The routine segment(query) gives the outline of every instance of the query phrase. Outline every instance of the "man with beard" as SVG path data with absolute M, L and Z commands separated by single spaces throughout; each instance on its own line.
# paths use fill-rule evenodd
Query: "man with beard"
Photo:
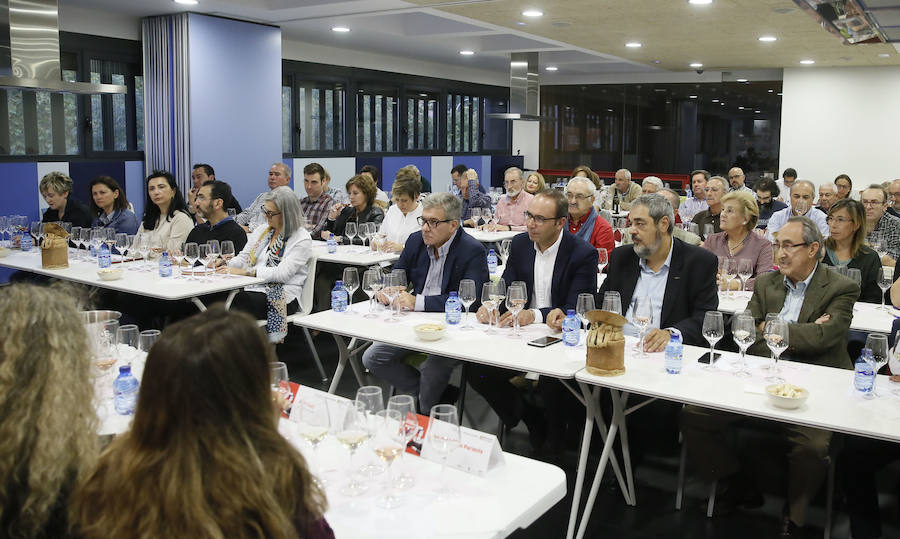
M 788 205 L 778 199 L 780 192 L 776 182 L 770 178 L 763 178 L 756 183 L 755 187 L 757 203 L 759 210 L 759 217 L 756 228 L 763 231 L 767 228 L 768 222 L 771 217 L 774 213 L 787 207 Z
M 247 241 L 247 236 L 242 227 L 235 222 L 227 213 L 225 202 L 231 198 L 232 194 L 229 184 L 221 181 L 212 180 L 201 186 L 195 194 L 193 204 L 196 214 L 205 221 L 193 227 L 185 242 L 203 244 L 210 240 L 224 241 L 229 240 L 233 242 L 235 250 L 234 254 L 240 253 Z
M 504 174 L 504 184 L 506 188 L 506 195 L 499 200 L 496 210 L 496 223 L 485 224 L 485 229 L 492 231 L 523 231 L 527 228 L 524 214 L 534 196 L 524 191 L 525 182 L 522 170 L 516 167 L 509 167 Z M 474 220 L 470 219 L 464 224 L 468 226 L 475 226 Z

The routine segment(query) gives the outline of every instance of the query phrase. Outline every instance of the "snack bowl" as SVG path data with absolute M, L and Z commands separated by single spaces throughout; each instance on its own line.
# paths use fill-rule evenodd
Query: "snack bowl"
M 106 268 L 97 271 L 98 276 L 101 280 L 108 281 L 118 280 L 118 279 L 122 278 L 123 273 L 121 268 Z
M 435 341 L 443 338 L 446 333 L 446 327 L 444 324 L 431 322 L 429 323 L 424 323 L 414 326 L 415 335 L 421 340 L 426 341 Z
M 810 393 L 806 389 L 786 383 L 780 384 L 771 384 L 766 387 L 766 392 L 770 401 L 774 406 L 785 409 L 794 409 L 799 408 L 807 399 Z

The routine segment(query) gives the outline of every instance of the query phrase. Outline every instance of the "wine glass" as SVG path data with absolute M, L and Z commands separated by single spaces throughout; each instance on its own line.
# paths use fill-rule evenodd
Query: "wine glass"
M 208 240 L 207 245 L 208 251 L 205 266 L 212 265 L 212 273 L 215 274 L 215 265 L 218 259 L 220 252 L 221 246 L 219 240 Z M 206 273 L 206 268 L 204 268 L 204 273 Z
M 400 416 L 401 426 L 404 436 L 402 447 L 406 448 L 419 429 L 418 417 L 416 413 L 415 398 L 410 395 L 394 395 L 388 400 L 387 409 L 399 412 Z M 414 477 L 410 474 L 401 472 L 395 479 L 395 486 L 402 488 L 406 488 L 411 487 L 414 483 Z M 401 461 L 405 458 L 401 455 Z
M 738 263 L 737 259 L 728 257 L 723 261 L 722 270 L 722 276 L 725 281 L 725 288 L 727 297 L 732 297 L 730 285 L 731 281 L 737 277 L 738 269 Z
M 235 254 L 235 246 L 232 240 L 223 240 L 220 245 L 220 257 L 224 260 L 225 264 L 225 277 L 230 277 L 230 275 L 227 271 L 229 261 L 234 258 Z
M 375 233 L 375 224 L 372 222 L 367 222 L 362 224 L 361 229 L 363 233 L 366 240 L 368 240 L 368 245 L 372 246 L 371 245 L 371 240 Z
M 741 352 L 739 368 L 734 374 L 739 377 L 749 377 L 751 373 L 746 369 L 746 351 L 755 341 L 755 326 L 753 316 L 739 315 L 732 318 L 732 331 L 734 340 Z
M 498 278 L 495 282 L 494 292 L 491 299 L 494 299 L 494 310 L 497 311 L 496 317 L 497 315 L 498 327 L 499 327 L 500 308 L 504 303 L 507 293 L 505 280 L 502 278 Z
M 113 227 L 108 227 L 103 229 L 104 236 L 103 237 L 103 243 L 105 243 L 112 254 L 112 250 L 116 243 L 116 231 Z
M 163 250 L 164 246 L 161 238 L 155 234 L 150 237 L 150 250 L 154 255 L 154 259 L 157 259 L 161 254 Z M 147 270 L 152 272 L 154 268 L 154 264 L 148 263 Z
M 764 328 L 764 338 L 774 357 L 774 362 L 766 381 L 770 383 L 783 383 L 784 379 L 780 375 L 780 371 L 778 363 L 780 356 L 789 346 L 789 325 L 787 321 L 778 318 L 767 321 Z
M 141 331 L 139 335 L 139 350 L 148 355 L 152 347 L 159 338 L 161 331 L 154 329 Z
M 702 228 L 703 240 L 704 240 L 710 236 L 715 233 L 714 230 L 714 225 L 710 224 L 704 224 Z
M 466 311 L 465 322 L 461 329 L 466 330 L 471 330 L 475 327 L 471 325 L 468 318 L 469 314 L 469 309 L 476 299 L 475 282 L 471 279 L 462 279 L 459 284 L 459 298 Z
M 880 309 L 884 311 L 891 312 L 891 308 L 885 305 L 885 295 L 888 289 L 890 289 L 893 283 L 892 276 L 893 278 L 892 272 L 897 270 L 893 268 L 889 269 L 883 266 L 878 273 L 877 285 L 882 290 L 881 299 L 881 305 Z
M 353 465 L 353 457 L 358 449 L 368 438 L 368 422 L 366 416 L 365 404 L 354 400 L 347 408 L 338 428 L 336 438 L 349 452 L 348 473 L 351 481 L 339 491 L 346 496 L 359 496 L 367 490 L 366 484 L 360 480 Z
M 357 223 L 353 222 L 346 222 L 344 232 L 344 237 L 348 239 L 348 245 L 353 245 L 353 240 L 357 235 L 358 230 L 357 227 Z
M 184 245 L 184 259 L 186 260 L 191 271 L 191 276 L 188 280 L 196 280 L 193 276 L 195 269 L 195 265 L 200 257 L 198 244 L 194 242 L 189 242 Z
M 396 281 L 396 285 L 398 289 L 397 294 L 398 299 L 396 309 L 396 313 L 398 317 L 403 314 L 407 314 L 401 311 L 402 309 L 399 300 L 401 293 L 406 291 L 408 284 L 407 280 L 406 271 L 402 269 L 393 269 L 391 273 L 395 275 Z
M 136 235 L 128 234 L 127 239 L 126 250 L 132 262 L 136 261 L 135 260 L 135 254 L 134 256 L 135 249 L 135 245 Z M 134 269 L 133 265 L 128 268 L 130 269 Z
M 488 313 L 488 328 L 484 333 L 491 334 L 496 333 L 493 327 L 493 311 L 495 308 L 496 302 L 493 298 L 495 294 L 496 283 L 488 281 L 483 284 L 481 298 L 481 302 Z
M 72 255 L 72 260 L 77 260 L 79 257 L 78 248 L 78 244 L 80 233 L 82 227 L 74 226 L 71 231 L 69 240 L 76 250 Z M 2 246 L 3 230 L 3 225 L 2 221 L 3 217 L 0 217 L 0 246 Z
M 184 250 L 181 241 L 177 240 L 171 240 L 169 243 L 168 251 L 178 270 L 178 278 L 182 278 L 182 263 L 184 259 Z
M 889 357 L 889 365 L 892 374 L 896 375 L 900 375 L 900 330 L 895 335 L 895 346 Z M 900 396 L 900 389 L 896 389 L 891 392 L 896 396 Z
M 210 256 L 209 249 L 209 245 L 204 243 L 205 244 L 198 244 L 198 260 L 202 265 L 202 275 L 199 280 L 206 276 L 206 271 Z
M 748 281 L 753 274 L 754 270 L 754 265 L 753 260 L 744 258 L 738 259 L 738 266 L 737 273 L 741 280 L 741 291 L 746 290 Z
M 724 322 L 723 313 L 716 311 L 706 311 L 702 328 L 702 333 L 704 337 L 710 345 L 709 359 L 709 363 L 701 367 L 704 370 L 715 370 L 715 354 L 714 347 L 716 343 L 724 337 Z
M 524 282 L 519 281 L 515 281 L 507 288 L 506 306 L 512 315 L 513 321 L 513 329 L 512 338 L 519 338 L 519 326 L 518 315 L 524 308 L 527 302 L 527 294 Z
M 388 298 L 388 307 L 391 313 L 385 321 L 391 323 L 398 322 L 399 318 L 395 316 L 393 308 L 394 299 L 399 295 L 398 275 L 393 273 L 383 275 L 382 288 L 382 293 Z
M 504 239 L 499 242 L 497 251 L 498 255 L 501 259 L 502 263 L 505 267 L 510 253 L 511 245 L 511 239 Z
M 96 347 L 95 364 L 101 371 L 105 372 L 115 365 L 117 357 L 117 343 L 119 323 L 118 320 L 107 320 L 99 324 L 99 332 L 94 333 L 96 340 Z
M 474 228 L 479 228 L 481 223 L 482 211 L 480 207 L 476 207 L 471 209 L 471 218 L 474 223 Z
M 617 291 L 606 291 L 604 295 L 602 307 L 602 311 L 612 312 L 621 315 L 623 314 L 620 293 Z
M 386 493 L 375 502 L 381 508 L 392 509 L 401 504 L 401 498 L 393 493 L 394 484 L 392 463 L 400 457 L 405 449 L 405 434 L 401 412 L 397 410 L 387 409 L 378 411 L 375 415 L 375 421 L 377 428 L 374 433 L 372 446 L 376 455 L 385 463 L 388 473 Z
M 328 433 L 330 429 L 330 416 L 326 399 L 311 392 L 304 399 L 303 403 L 299 407 L 298 421 L 299 425 L 298 431 L 301 437 L 312 447 L 314 454 L 317 454 L 317 449 Z
M 141 255 L 142 261 L 140 271 L 148 271 L 152 267 L 148 262 L 148 257 L 151 250 L 151 239 L 149 234 L 141 234 L 137 241 L 138 245 L 137 252 Z
M 79 248 L 86 251 L 83 255 L 82 259 L 89 262 L 91 258 L 88 249 L 89 243 L 90 245 L 91 229 L 88 227 L 82 227 L 79 232 L 78 243 Z
M 291 392 L 289 382 L 288 372 L 286 364 L 282 362 L 269 362 L 270 372 L 270 384 L 273 394 L 272 399 L 278 406 L 282 410 L 286 409 L 289 402 L 289 396 Z
M 43 230 L 42 221 L 32 221 L 30 224 L 30 231 L 35 243 L 34 243 L 40 250 L 41 243 L 44 235 Z
M 453 493 L 446 484 L 445 471 L 448 458 L 451 452 L 458 447 L 460 440 L 460 434 L 459 423 L 456 406 L 448 404 L 438 404 L 431 408 L 427 433 L 427 439 L 432 451 L 441 456 L 442 460 L 441 476 L 444 477 L 444 484 L 438 491 L 443 497 Z
M 598 272 L 602 273 L 608 264 L 608 252 L 606 248 L 598 248 Z
M 878 333 L 870 333 L 867 337 L 865 347 L 871 350 L 874 364 L 875 380 L 873 383 L 872 393 L 877 396 L 877 373 L 889 362 L 889 352 L 888 348 L 887 335 Z
M 375 314 L 373 310 L 374 304 L 374 298 L 377 293 L 382 287 L 382 275 L 380 270 L 376 269 L 370 269 L 364 272 L 362 284 L 364 292 L 369 296 L 369 307 L 368 312 L 363 316 L 366 318 L 377 318 L 377 314 Z
M 100 228 L 91 229 L 90 238 L 90 244 L 96 256 L 99 256 L 99 249 L 105 238 L 105 233 L 104 229 Z
M 595 309 L 594 294 L 586 293 L 582 293 L 577 296 L 576 312 L 586 334 L 589 321 L 586 317 L 587 313 Z
M 646 295 L 639 297 L 635 297 L 633 301 L 633 324 L 639 328 L 639 337 L 640 353 L 639 357 L 646 357 L 646 354 L 643 340 L 645 331 L 651 326 L 653 317 L 652 299 Z
M 364 405 L 366 414 L 366 422 L 368 433 L 370 438 L 374 436 L 377 429 L 377 423 L 375 415 L 384 409 L 383 393 L 381 387 L 377 386 L 363 386 L 358 389 L 356 395 L 356 402 L 360 402 Z M 370 477 L 377 475 L 384 471 L 382 465 L 369 463 L 361 468 L 360 472 Z
M 139 330 L 138 325 L 130 324 L 120 325 L 117 331 L 116 335 L 118 346 L 117 348 L 119 359 L 123 359 L 127 356 L 132 356 L 139 346 Z
M 352 305 L 354 292 L 360 287 L 360 280 L 358 271 L 356 267 L 348 267 L 343 269 L 343 285 L 348 291 L 348 312 L 353 313 L 353 307 Z

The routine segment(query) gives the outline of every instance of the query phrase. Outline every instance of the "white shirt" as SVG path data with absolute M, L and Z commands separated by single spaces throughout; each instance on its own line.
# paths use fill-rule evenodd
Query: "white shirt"
M 537 243 L 534 243 L 535 254 L 534 269 L 534 287 L 531 305 L 531 309 L 535 317 L 535 323 L 543 323 L 543 316 L 540 309 L 552 307 L 551 300 L 551 295 L 552 281 L 555 263 L 563 235 L 563 231 L 560 231 L 557 240 L 542 253 L 538 247 Z
M 421 228 L 416 219 L 423 214 L 422 203 L 418 203 L 416 208 L 405 215 L 403 213 L 396 204 L 389 207 L 386 213 L 381 227 L 380 232 L 386 235 L 386 240 L 392 242 L 404 245 L 407 239 L 412 233 L 417 231 Z
M 229 267 L 238 267 L 248 270 L 252 268 L 256 270 L 256 276 L 267 282 L 282 283 L 284 287 L 285 298 L 287 303 L 300 298 L 307 275 L 309 258 L 312 252 L 312 240 L 310 234 L 305 228 L 301 228 L 294 232 L 285 244 L 280 263 L 273 267 L 267 267 L 269 246 L 262 236 L 269 225 L 261 225 L 252 231 L 243 250 L 229 262 Z M 245 287 L 246 291 L 263 292 L 267 291 L 264 285 L 253 285 Z M 256 263 L 251 266 L 250 253 L 255 249 Z
M 765 236 L 770 242 L 774 242 L 774 233 L 776 232 L 788 222 L 789 218 L 793 216 L 792 205 L 787 205 L 789 206 L 772 214 L 767 224 L 766 232 Z M 817 208 L 811 208 L 804 216 L 809 218 L 817 225 L 824 239 L 830 235 L 828 225 L 826 221 L 826 214 Z

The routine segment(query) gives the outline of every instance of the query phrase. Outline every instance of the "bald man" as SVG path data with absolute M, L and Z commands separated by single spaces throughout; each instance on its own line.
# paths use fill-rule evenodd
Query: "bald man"
M 622 168 L 615 173 L 614 183 L 609 186 L 609 194 L 604 203 L 604 209 L 613 209 L 613 200 L 617 198 L 620 211 L 628 211 L 633 200 L 642 195 L 642 190 L 641 186 L 631 180 L 631 172 L 627 169 Z
M 728 178 L 732 191 L 744 191 L 749 193 L 755 195 L 753 191 L 745 185 L 745 175 L 742 169 L 738 167 L 734 167 L 729 170 Z

